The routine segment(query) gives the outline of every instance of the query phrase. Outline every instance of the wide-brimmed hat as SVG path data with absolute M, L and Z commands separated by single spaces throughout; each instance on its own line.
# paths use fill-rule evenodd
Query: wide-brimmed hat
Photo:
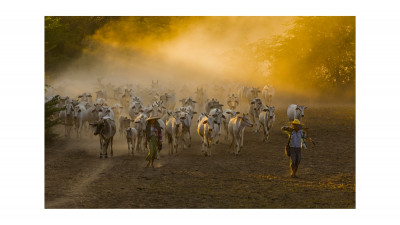
M 154 116 L 150 116 L 147 120 L 146 118 L 146 122 L 151 120 L 155 120 L 160 119 L 160 117 Z
M 305 125 L 303 124 L 297 119 L 296 119 L 292 121 L 291 124 L 300 125 Z

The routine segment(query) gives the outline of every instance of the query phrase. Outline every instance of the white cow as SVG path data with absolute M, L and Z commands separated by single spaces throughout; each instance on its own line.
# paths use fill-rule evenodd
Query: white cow
M 103 98 L 97 98 L 94 104 L 95 105 L 99 105 L 104 106 L 102 105 L 107 105 L 106 102 L 107 101 Z
M 85 122 L 89 122 L 90 117 L 89 114 L 88 109 L 87 111 L 85 105 L 84 107 L 85 102 L 81 102 L 81 103 L 74 107 L 74 114 L 75 128 L 77 132 L 77 139 L 80 140 L 81 136 L 81 132 L 83 127 L 85 124 Z
M 197 131 L 199 135 L 202 139 L 202 152 L 204 152 L 205 156 L 211 156 L 211 146 L 216 133 L 214 132 L 215 118 L 211 116 L 204 115 L 203 118 L 201 115 L 200 122 L 199 120 Z
M 211 109 L 217 108 L 221 110 L 222 110 L 222 106 L 224 106 L 222 103 L 221 105 L 217 99 L 212 98 L 212 99 L 208 101 L 205 108 L 205 112 L 208 113 L 209 113 Z
M 175 112 L 177 118 L 179 118 L 182 124 L 182 139 L 184 143 L 183 146 L 184 150 L 186 148 L 186 144 L 188 141 L 188 145 L 187 145 L 190 149 L 191 145 L 191 124 L 192 116 L 186 111 L 186 107 L 181 107 L 181 110 Z
M 111 107 L 107 106 L 102 106 L 100 110 L 99 111 L 99 118 L 106 117 L 104 116 L 109 116 L 113 121 L 114 119 L 114 113 Z
M 199 104 L 200 107 L 204 107 L 206 103 L 207 99 L 207 95 L 205 90 L 202 88 L 196 88 L 195 97 L 195 98 Z
M 240 99 L 247 100 L 249 102 L 253 100 L 251 99 L 258 98 L 258 93 L 262 92 L 257 88 L 251 88 L 243 86 L 244 87 L 239 88 L 238 92 L 238 96 Z
M 68 102 L 67 102 L 65 106 L 65 110 L 60 111 L 59 116 L 59 117 L 63 123 L 65 128 L 65 136 L 69 138 L 70 136 L 70 132 L 73 125 L 74 119 L 74 107 L 70 101 Z
M 183 125 L 180 118 L 178 117 L 179 115 L 171 113 L 168 113 L 169 117 L 166 124 L 166 134 L 169 146 L 169 154 L 173 154 L 174 150 L 176 154 L 178 151 L 179 144 L 180 142 L 182 147 L 182 129 Z
M 233 110 L 237 109 L 235 108 L 238 107 L 239 103 L 239 99 L 237 95 L 235 94 L 229 94 L 228 97 L 227 102 L 227 106 L 228 104 L 229 109 Z
M 230 109 L 226 109 L 223 114 L 225 118 L 222 119 L 222 123 L 224 128 L 226 132 L 226 138 L 228 138 L 228 126 L 230 119 L 235 117 L 235 116 L 240 114 L 240 112 L 236 112 L 235 110 Z
M 191 107 L 194 111 L 195 107 L 195 103 L 198 103 L 195 101 L 190 97 L 187 98 L 181 99 L 180 102 L 182 102 L 182 106 L 184 107 L 191 106 Z
M 219 139 L 222 132 L 221 125 L 223 119 L 225 119 L 225 117 L 222 110 L 218 108 L 214 108 L 210 110 L 209 115 L 209 116 L 213 116 L 215 118 L 215 122 L 214 127 L 215 128 L 214 132 L 217 132 L 217 134 L 215 138 L 215 143 L 217 144 L 219 143 Z
M 119 119 L 119 133 L 121 138 L 126 132 L 126 128 L 127 129 L 129 128 L 132 121 L 135 121 L 133 120 L 132 120 L 125 116 L 120 116 Z
M 105 90 L 100 90 L 96 92 L 95 92 L 97 96 L 96 95 L 96 99 L 102 98 L 103 99 L 107 99 L 107 94 Z
M 134 122 L 134 128 L 137 130 L 138 136 L 135 149 L 138 151 L 140 150 L 145 151 L 144 144 L 146 132 L 146 120 L 148 117 L 146 114 L 140 113 L 139 114 L 135 119 Z
M 136 143 L 138 139 L 138 133 L 136 129 L 132 127 L 126 129 L 126 136 L 128 147 L 128 155 L 132 154 L 133 156 L 134 154 L 134 148 L 136 148 Z
M 244 131 L 245 127 L 252 127 L 253 123 L 251 122 L 248 114 L 243 114 L 243 116 L 237 116 L 233 118 L 229 121 L 228 127 L 229 133 L 232 139 L 230 146 L 231 151 L 234 143 L 235 145 L 234 153 L 237 157 L 243 147 L 244 135 Z
M 258 132 L 260 128 L 259 114 L 260 114 L 262 108 L 264 107 L 262 102 L 261 99 L 257 98 L 254 98 L 250 103 L 250 105 L 249 114 L 252 121 L 256 126 L 255 127 L 255 132 Z
M 121 101 L 122 105 L 126 111 L 127 113 L 129 109 L 130 108 L 128 108 L 130 104 L 131 98 L 132 97 L 131 94 L 128 89 L 125 89 L 120 101 Z
M 175 96 L 173 93 L 165 93 L 165 94 L 160 96 L 160 99 L 163 103 L 166 109 L 171 110 L 173 110 L 175 106 L 176 103 Z
M 99 135 L 100 139 L 100 157 L 101 159 L 104 154 L 106 159 L 107 157 L 107 150 L 109 145 L 110 145 L 111 153 L 111 158 L 113 155 L 113 147 L 112 149 L 113 141 L 113 136 L 115 135 L 116 131 L 116 127 L 114 121 L 109 117 L 102 117 L 98 122 L 94 123 L 90 123 L 90 124 L 94 129 L 94 135 Z
M 136 101 L 134 102 L 132 102 L 129 107 L 129 117 L 130 115 L 131 119 L 133 119 L 137 118 L 137 117 L 141 111 L 144 107 L 143 106 L 140 102 Z
M 290 104 L 287 110 L 288 121 L 292 121 L 296 119 L 299 119 L 301 122 L 304 115 L 304 111 L 307 107 L 306 106 L 302 106 L 294 104 Z
M 265 106 L 262 110 L 259 116 L 259 120 L 263 129 L 264 134 L 264 138 L 263 141 L 268 142 L 269 142 L 270 132 L 275 121 L 275 115 L 274 110 L 275 112 L 275 107 L 271 106 Z
M 86 92 L 81 95 L 77 97 L 81 99 L 81 102 L 86 102 L 90 104 L 92 104 L 92 95 L 90 93 Z
M 119 103 L 115 103 L 114 106 L 111 107 L 111 108 L 114 112 L 115 118 L 119 118 L 123 111 L 122 112 L 123 108 L 122 105 Z
M 274 95 L 275 91 L 273 86 L 269 84 L 268 84 L 266 85 L 265 85 L 262 91 L 262 97 L 264 101 L 267 105 L 271 105 L 272 103 L 272 98 Z
M 163 102 L 159 100 L 160 101 L 154 101 L 152 105 L 151 104 L 152 113 L 151 111 L 151 116 L 156 116 L 162 118 L 166 112 L 166 108 L 164 107 Z

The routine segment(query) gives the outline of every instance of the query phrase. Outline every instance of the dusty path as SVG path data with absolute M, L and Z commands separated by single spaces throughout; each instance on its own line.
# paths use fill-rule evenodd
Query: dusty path
M 171 156 L 167 155 L 166 142 L 160 159 L 156 161 L 154 169 L 146 168 L 145 153 L 138 153 L 133 157 L 127 156 L 126 142 L 122 140 L 115 141 L 114 157 L 102 160 L 98 158 L 98 139 L 86 138 L 79 142 L 61 140 L 55 145 L 47 147 L 45 151 L 45 208 L 52 208 L 355 208 L 355 116 L 354 107 L 310 109 L 306 115 L 307 126 L 311 128 L 310 133 L 319 146 L 303 151 L 298 174 L 300 178 L 296 179 L 289 178 L 289 161 L 283 153 L 283 146 L 288 138 L 278 129 L 286 123 L 285 109 L 276 110 L 277 118 L 272 134 L 270 143 L 263 143 L 261 134 L 256 134 L 250 130 L 246 131 L 243 153 L 237 158 L 229 152 L 227 141 L 217 145 L 212 149 L 212 157 L 204 157 L 201 153 L 200 139 L 193 130 L 192 147 Z

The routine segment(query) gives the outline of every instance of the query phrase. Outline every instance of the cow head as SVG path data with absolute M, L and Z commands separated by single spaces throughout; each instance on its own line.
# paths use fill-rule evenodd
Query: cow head
M 106 122 L 105 119 L 102 119 L 97 122 L 93 123 L 89 123 L 94 129 L 94 135 L 98 135 L 102 130 L 104 127 Z
M 81 113 L 81 109 L 78 104 L 76 107 L 75 105 L 73 112 L 74 110 L 74 119 L 78 119 L 77 118 Z
M 216 118 L 212 116 L 208 116 L 207 118 L 209 119 L 205 120 L 204 120 L 203 124 L 209 123 L 208 124 L 208 131 L 211 132 L 212 132 L 213 128 L 214 128 L 214 124 L 217 123 Z
M 69 116 L 74 112 L 74 108 L 72 104 L 71 105 L 70 103 L 66 105 L 66 115 Z
M 269 117 L 271 118 L 275 117 L 274 116 L 275 107 L 271 106 L 273 107 L 269 107 Z
M 253 124 L 250 119 L 248 113 L 244 114 L 243 112 L 243 116 L 239 116 L 238 119 L 239 117 L 242 121 L 242 122 L 245 126 L 252 127 L 253 127 Z
M 308 107 L 304 106 L 297 105 L 296 109 L 297 115 L 301 115 L 299 116 L 304 117 L 304 110 Z
M 240 112 L 236 112 L 235 110 L 228 110 L 225 112 L 233 117 L 235 117 L 235 116 L 240 114 Z
M 252 108 L 253 106 L 254 111 L 260 110 L 262 106 L 262 102 L 261 99 L 257 98 L 255 98 L 250 102 L 251 106 Z

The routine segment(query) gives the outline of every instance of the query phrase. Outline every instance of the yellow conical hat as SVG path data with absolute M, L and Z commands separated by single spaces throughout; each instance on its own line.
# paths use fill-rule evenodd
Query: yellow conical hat
M 295 119 L 295 120 L 291 122 L 291 124 L 300 125 L 305 125 L 303 124 L 297 119 Z

